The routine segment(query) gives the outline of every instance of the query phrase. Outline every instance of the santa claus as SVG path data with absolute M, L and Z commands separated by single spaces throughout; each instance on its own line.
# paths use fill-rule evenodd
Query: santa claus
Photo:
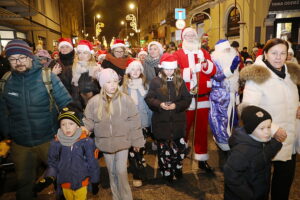
M 211 60 L 209 53 L 205 50 L 201 49 L 201 45 L 196 31 L 192 28 L 188 27 L 182 31 L 182 48 L 174 53 L 175 58 L 176 57 L 181 70 L 183 78 L 186 83 L 188 89 L 193 96 L 192 102 L 186 114 L 187 114 L 186 141 L 187 140 L 192 126 L 195 121 L 194 136 L 194 149 L 195 153 L 194 156 L 195 160 L 199 161 L 198 164 L 199 168 L 204 170 L 208 173 L 213 172 L 212 168 L 208 165 L 207 161 L 209 157 L 207 150 L 207 138 L 208 116 L 210 105 L 209 100 L 209 96 L 211 88 L 211 83 L 210 78 L 215 74 L 216 70 L 214 65 Z

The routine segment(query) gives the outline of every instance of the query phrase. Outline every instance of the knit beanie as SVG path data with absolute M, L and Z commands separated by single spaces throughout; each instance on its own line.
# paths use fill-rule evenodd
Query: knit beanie
M 41 49 L 43 50 L 38 50 L 36 54 L 36 56 L 41 57 L 42 57 L 46 58 L 51 59 L 51 57 L 48 51 L 46 50 L 45 50 Z
M 112 80 L 119 80 L 119 76 L 118 75 L 114 70 L 110 68 L 106 68 L 106 69 L 101 70 L 101 72 L 97 74 L 97 78 L 99 82 L 101 88 L 103 88 L 103 85 L 109 81 Z
M 9 42 L 8 42 L 5 48 L 6 57 L 17 54 L 21 54 L 29 57 L 32 58 L 34 57 L 34 55 L 31 49 L 28 44 L 24 41 L 19 39 L 15 39 Z
M 64 107 L 59 114 L 58 119 L 58 120 L 60 124 L 61 120 L 65 119 L 69 119 L 75 122 L 78 126 L 82 126 L 83 123 L 82 122 L 81 118 L 82 118 L 79 111 L 76 110 L 76 109 L 69 106 L 70 107 Z
M 244 108 L 242 112 L 241 117 L 242 120 L 244 125 L 244 129 L 246 130 L 247 134 L 252 134 L 253 132 L 260 123 L 264 121 L 269 119 L 272 120 L 272 118 L 270 114 L 266 111 L 263 109 L 256 106 L 248 106 Z

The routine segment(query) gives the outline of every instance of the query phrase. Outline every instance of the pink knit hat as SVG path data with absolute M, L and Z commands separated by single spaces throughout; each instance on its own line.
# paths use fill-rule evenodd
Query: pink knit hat
M 115 80 L 119 81 L 119 77 L 117 73 L 112 69 L 111 68 L 107 68 L 102 70 L 101 71 L 101 72 L 97 74 L 97 78 L 99 83 L 101 87 L 101 89 L 104 85 L 106 83 L 111 80 Z

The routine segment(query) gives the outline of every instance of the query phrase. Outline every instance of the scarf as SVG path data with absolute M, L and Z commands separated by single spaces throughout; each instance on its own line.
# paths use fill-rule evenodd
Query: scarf
M 132 89 L 131 90 L 130 93 L 131 98 L 132 98 L 136 106 L 137 104 L 138 106 L 138 96 L 137 92 L 138 90 L 143 98 L 145 96 L 147 91 L 145 89 L 143 85 L 142 80 L 143 79 L 139 78 L 137 79 L 130 79 L 128 84 L 128 88 Z
M 82 133 L 82 129 L 80 128 L 78 128 L 74 134 L 73 136 L 68 136 L 64 135 L 64 134 L 61 129 L 58 130 L 57 137 L 60 143 L 64 146 L 73 146 L 73 145 L 80 137 Z
M 107 54 L 105 58 L 106 60 L 110 62 L 117 67 L 121 69 L 126 69 L 127 65 L 128 57 L 122 58 L 117 58 L 115 57 L 111 54 Z
M 69 66 L 73 64 L 73 63 L 75 52 L 73 49 L 71 52 L 67 54 L 61 54 L 63 53 L 59 52 L 59 58 L 61 62 L 64 66 Z
M 144 62 L 145 66 L 144 65 L 144 70 L 148 70 L 152 71 L 153 75 L 152 73 L 153 76 L 158 76 L 160 69 L 158 66 L 160 62 L 160 58 L 156 58 L 156 59 L 153 58 L 149 55 L 148 55 L 145 60 Z M 154 69 L 153 71 L 150 69 Z
M 283 79 L 285 79 L 286 74 L 285 71 L 285 67 L 283 64 L 283 68 L 282 66 L 281 71 L 278 70 L 273 67 L 267 60 L 263 60 L 263 61 L 269 69 L 273 72 L 279 77 Z
M 80 78 L 83 73 L 89 72 L 89 76 L 95 78 L 95 73 L 97 69 L 100 66 L 92 66 L 88 67 L 88 62 L 84 61 L 78 61 L 75 71 L 73 73 L 72 82 L 74 86 L 78 86 L 78 82 Z

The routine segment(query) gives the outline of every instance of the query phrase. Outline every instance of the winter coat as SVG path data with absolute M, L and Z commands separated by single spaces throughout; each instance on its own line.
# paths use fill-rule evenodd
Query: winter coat
M 110 117 L 104 109 L 103 114 L 101 121 L 98 117 L 99 104 L 100 94 L 96 95 L 89 100 L 84 113 L 85 117 L 83 119 L 86 128 L 91 131 L 94 131 L 96 145 L 101 151 L 109 153 L 114 153 L 122 150 L 127 149 L 132 146 L 135 147 L 143 147 L 145 143 L 141 127 L 141 121 L 136 107 L 132 99 L 126 94 L 122 93 L 121 99 L 120 103 L 116 96 L 112 100 L 113 113 Z M 103 100 L 106 104 L 106 100 L 104 97 Z M 120 111 L 119 102 L 121 106 L 121 110 Z
M 58 140 L 51 141 L 50 147 L 48 155 L 48 164 L 49 168 L 47 169 L 46 176 L 52 176 L 57 178 L 57 184 L 70 183 L 71 185 L 71 190 L 76 190 L 82 187 L 82 183 L 88 176 L 91 183 L 95 183 L 99 182 L 100 174 L 100 170 L 99 165 L 97 160 L 94 156 L 95 146 L 94 142 L 91 138 L 87 137 L 81 137 L 86 133 L 82 133 L 82 136 L 71 146 L 65 146 L 61 144 Z
M 246 81 L 244 92 L 243 101 L 243 105 L 254 105 L 263 108 L 271 114 L 272 118 L 272 124 L 271 129 L 273 135 L 277 131 L 279 127 L 283 128 L 287 133 L 287 138 L 283 144 L 282 148 L 275 157 L 274 160 L 279 161 L 284 161 L 291 160 L 292 153 L 295 153 L 296 121 L 296 114 L 299 104 L 299 100 L 297 87 L 291 78 L 291 76 L 296 77 L 300 80 L 300 69 L 292 71 L 285 65 L 285 69 L 286 75 L 284 79 L 281 78 L 269 69 L 262 60 L 257 60 L 253 65 L 245 67 L 240 74 L 240 79 Z
M 233 134 L 229 139 L 229 144 L 231 149 L 231 153 L 227 160 L 226 164 L 224 166 L 224 179 L 225 183 L 224 194 L 224 200 L 267 200 L 270 185 L 271 169 L 271 160 L 281 148 L 282 144 L 273 138 L 268 142 L 265 143 L 259 142 L 250 137 L 243 128 L 236 128 Z
M 153 111 L 152 122 L 152 131 L 155 139 L 160 140 L 173 140 L 184 137 L 186 133 L 185 134 L 186 126 L 186 115 L 185 111 L 189 106 L 191 102 L 191 96 L 186 87 L 184 81 L 180 88 L 178 96 L 176 95 L 175 88 L 173 81 L 168 81 L 167 83 L 168 91 L 168 95 L 163 94 L 161 90 L 162 84 L 162 80 L 160 77 L 156 77 L 151 81 L 150 86 L 148 93 L 145 98 L 145 100 L 149 107 Z M 160 103 L 170 101 L 173 103 L 175 103 L 176 107 L 174 110 L 165 110 L 160 107 Z
M 0 119 L 3 123 L 0 129 L 16 143 L 23 146 L 31 147 L 50 141 L 57 131 L 58 127 L 57 117 L 58 113 L 54 105 L 50 112 L 50 106 L 49 95 L 42 79 L 42 66 L 35 57 L 32 62 L 32 67 L 29 71 L 22 73 L 12 72 L 11 76 L 6 83 L 2 98 L 0 98 Z M 54 98 L 57 105 L 60 109 L 64 107 L 71 102 L 71 98 L 64 86 L 55 74 L 51 74 L 51 78 Z

